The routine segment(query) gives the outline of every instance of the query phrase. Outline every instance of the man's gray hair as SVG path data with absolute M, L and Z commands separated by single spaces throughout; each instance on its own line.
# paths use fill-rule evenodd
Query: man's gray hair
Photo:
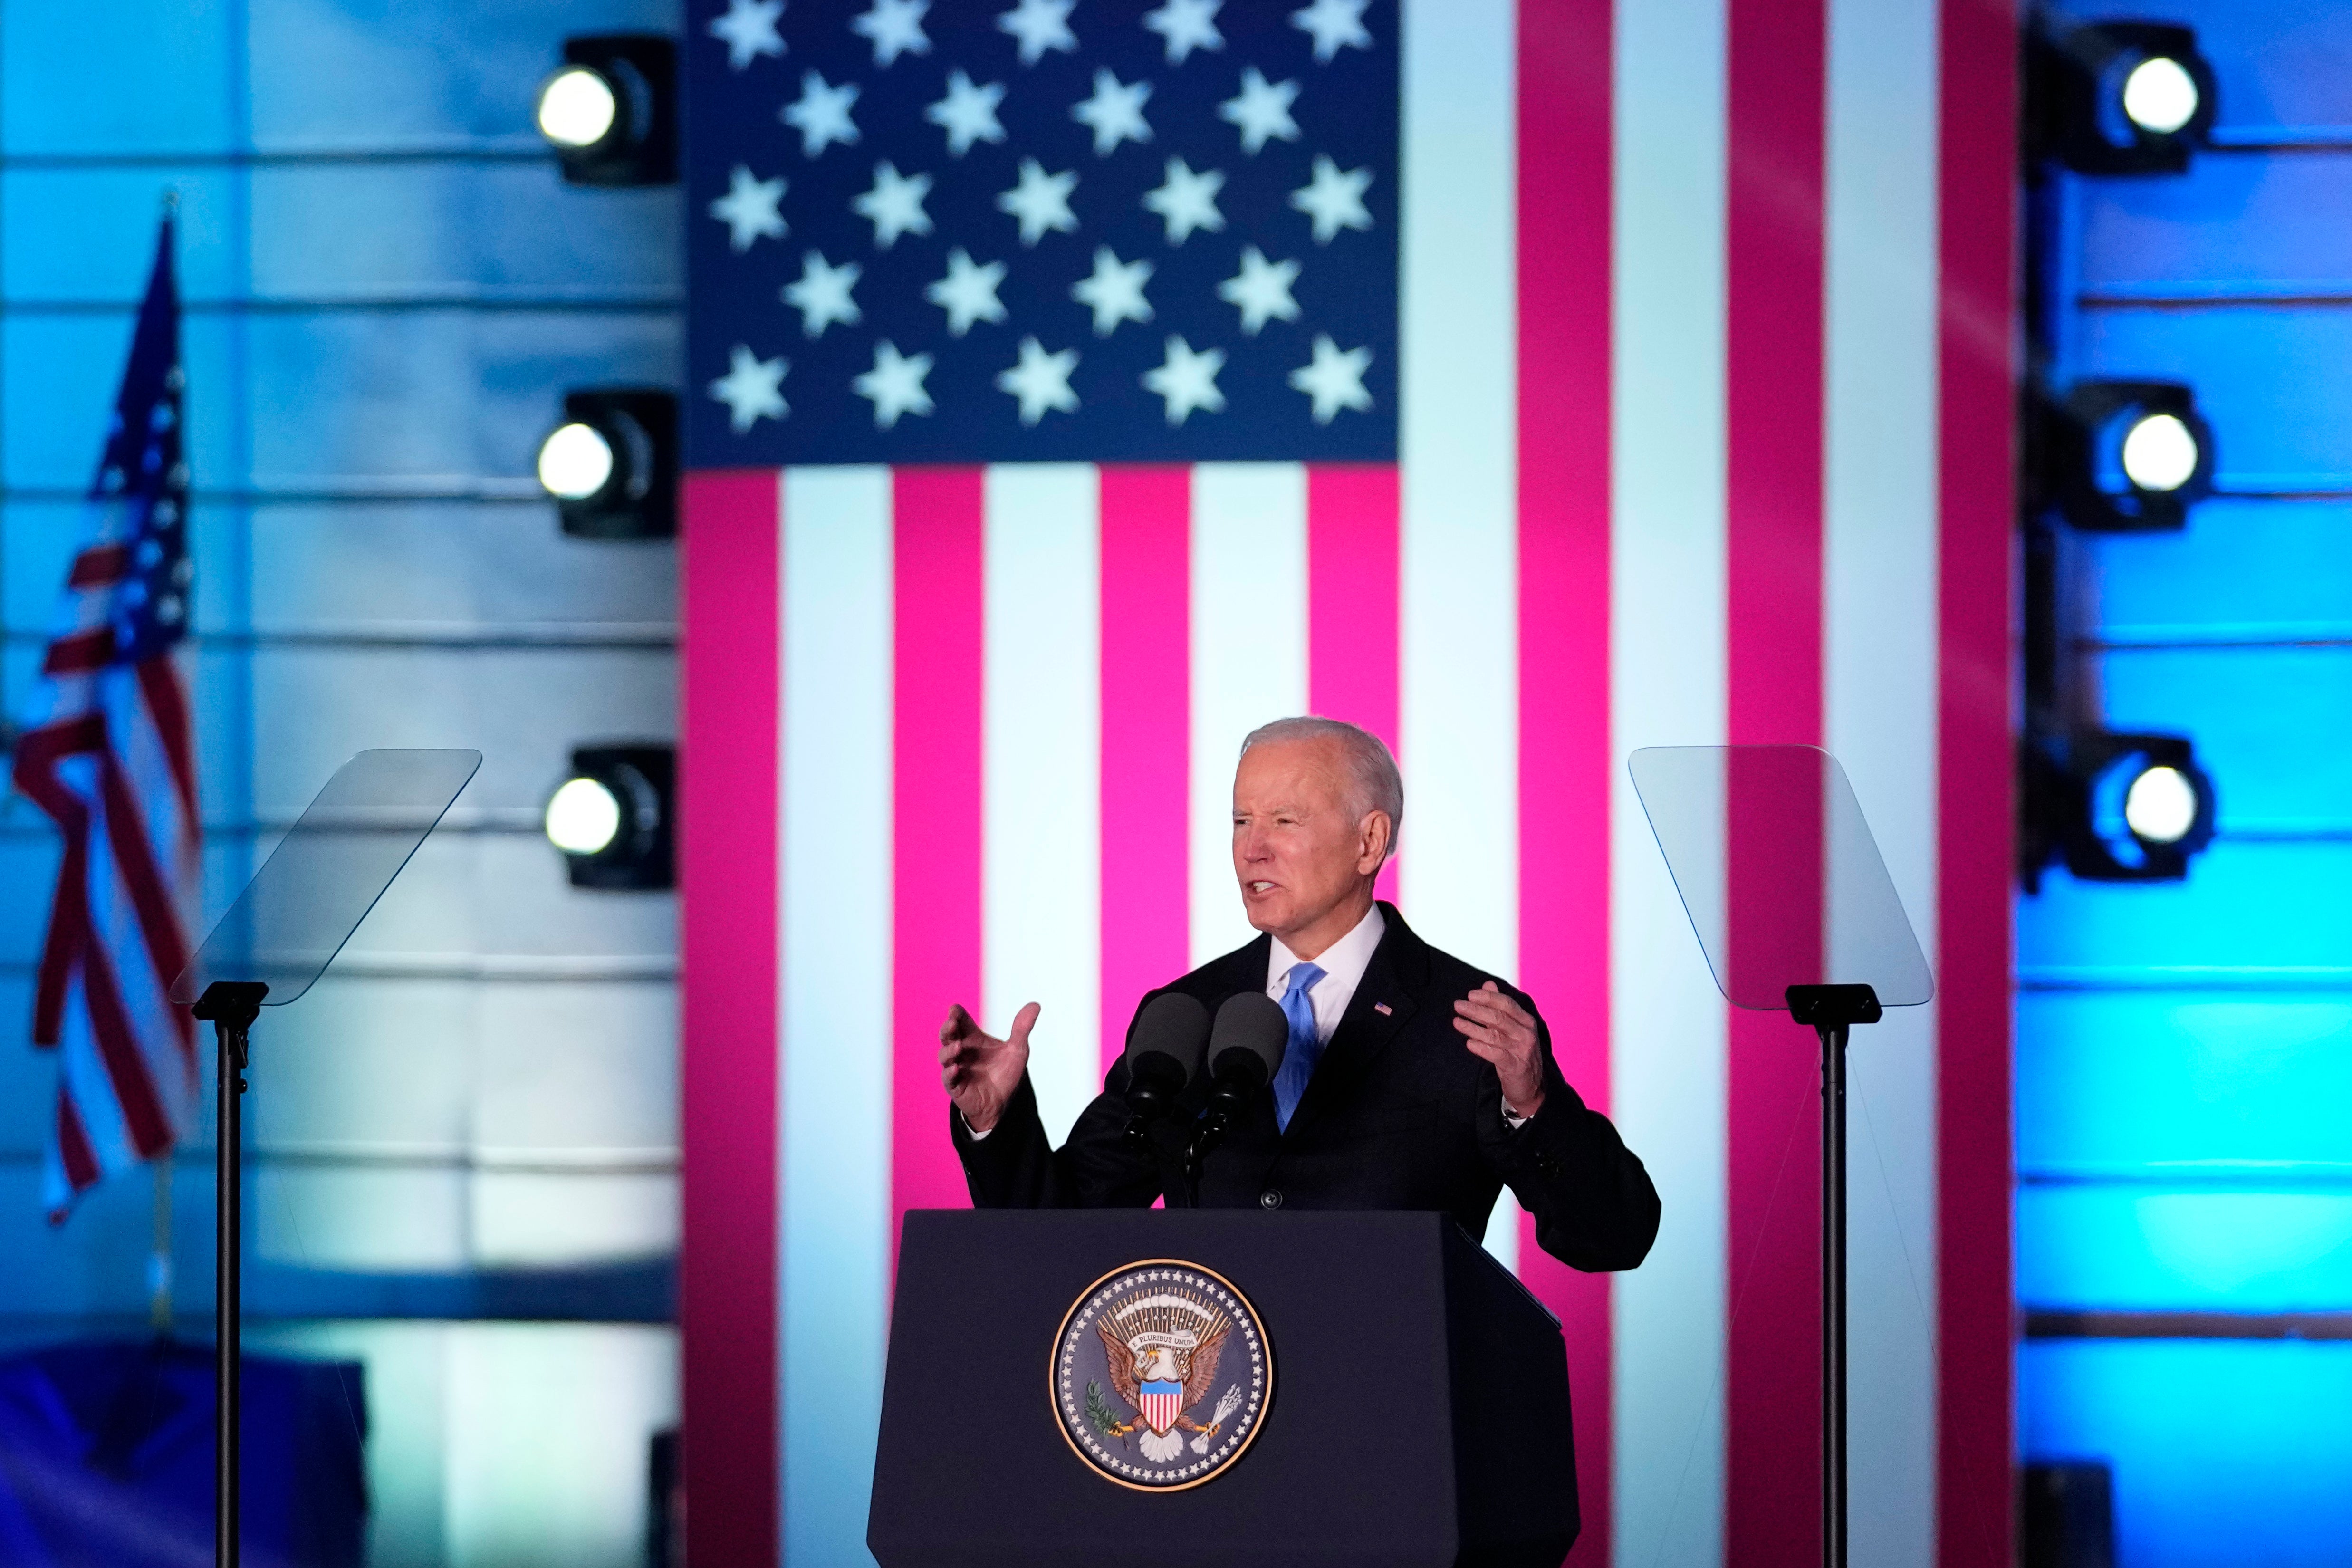
M 1323 717 L 1303 716 L 1280 719 L 1252 731 L 1243 742 L 1242 754 L 1262 743 L 1331 739 L 1339 742 L 1345 762 L 1349 811 L 1356 821 L 1373 809 L 1386 813 L 1391 824 L 1390 853 L 1393 855 L 1402 818 L 1403 794 L 1401 773 L 1391 750 L 1380 737 L 1354 724 Z

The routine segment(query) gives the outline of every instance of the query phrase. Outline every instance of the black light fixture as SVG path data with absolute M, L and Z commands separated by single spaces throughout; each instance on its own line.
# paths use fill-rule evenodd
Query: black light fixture
M 571 183 L 604 186 L 637 186 L 673 184 L 677 178 L 677 110 L 676 43 L 658 34 L 618 33 L 572 37 L 563 41 L 562 64 L 540 85 L 533 123 L 556 152 L 563 177 Z
M 2186 170 L 2194 148 L 2206 142 L 2217 107 L 2215 73 L 2198 49 L 2194 29 L 2174 24 L 2141 21 L 2108 21 L 2075 26 L 2045 21 L 2031 34 L 2028 57 L 2028 145 L 2038 156 L 2053 159 L 2077 173 L 2094 174 L 2178 174 Z
M 2042 492 L 2032 500 L 2056 508 L 2073 526 L 2094 532 L 2174 531 L 2185 526 L 2189 504 L 2210 493 L 2215 461 L 2212 428 L 2197 409 L 2190 387 L 2172 382 L 2102 380 L 2078 383 L 2062 396 L 2041 402 L 2031 438 L 2037 448 L 2028 459 L 2032 482 Z
M 610 890 L 657 890 L 674 887 L 675 746 L 644 742 L 584 746 L 572 752 L 570 774 L 551 796 L 543 812 L 545 836 L 565 856 L 571 886 Z
M 2181 736 L 2085 731 L 2071 736 L 2062 748 L 2041 747 L 2029 753 L 2025 794 L 2025 851 L 2029 880 L 2041 866 L 2057 859 L 2081 879 L 2114 882 L 2174 881 L 2186 877 L 2189 858 L 2210 843 L 2215 826 L 2215 790 L 2210 776 L 2197 764 L 2191 742 Z
M 582 537 L 614 540 L 669 538 L 677 532 L 677 405 L 672 393 L 646 387 L 574 390 L 564 395 L 562 421 L 543 438 L 535 461 L 539 482 L 557 502 L 563 532 Z

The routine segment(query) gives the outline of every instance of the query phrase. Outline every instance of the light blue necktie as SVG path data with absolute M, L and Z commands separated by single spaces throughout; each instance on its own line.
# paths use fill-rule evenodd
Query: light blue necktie
M 1296 963 L 1287 973 L 1287 987 L 1280 1005 L 1289 1026 L 1285 1056 L 1273 1085 L 1278 1126 L 1286 1131 L 1323 1050 L 1310 999 L 1311 989 L 1326 975 L 1326 971 L 1309 962 Z

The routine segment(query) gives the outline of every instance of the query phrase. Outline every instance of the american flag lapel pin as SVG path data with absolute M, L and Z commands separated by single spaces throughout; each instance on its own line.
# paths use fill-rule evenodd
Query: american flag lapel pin
M 1390 1005 L 1383 1003 L 1377 1003 L 1372 1005 L 1374 1011 L 1383 1016 L 1390 1016 L 1392 1010 Z

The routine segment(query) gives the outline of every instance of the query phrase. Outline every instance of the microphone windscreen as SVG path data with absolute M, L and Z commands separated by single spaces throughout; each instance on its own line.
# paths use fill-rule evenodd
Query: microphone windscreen
M 1204 1005 L 1190 994 L 1171 991 L 1155 997 L 1142 1008 L 1126 1051 L 1131 1073 L 1142 1056 L 1155 1054 L 1166 1057 L 1175 1064 L 1181 1075 L 1171 1092 L 1179 1089 L 1199 1071 L 1210 1033 L 1210 1017 Z
M 1271 1082 L 1279 1068 L 1286 1047 L 1288 1025 L 1281 1007 L 1262 992 L 1247 992 L 1230 997 L 1218 1009 L 1210 1038 L 1208 1057 L 1212 1077 L 1223 1078 L 1230 1069 L 1225 1060 L 1230 1052 L 1240 1051 L 1260 1061 L 1266 1082 Z

